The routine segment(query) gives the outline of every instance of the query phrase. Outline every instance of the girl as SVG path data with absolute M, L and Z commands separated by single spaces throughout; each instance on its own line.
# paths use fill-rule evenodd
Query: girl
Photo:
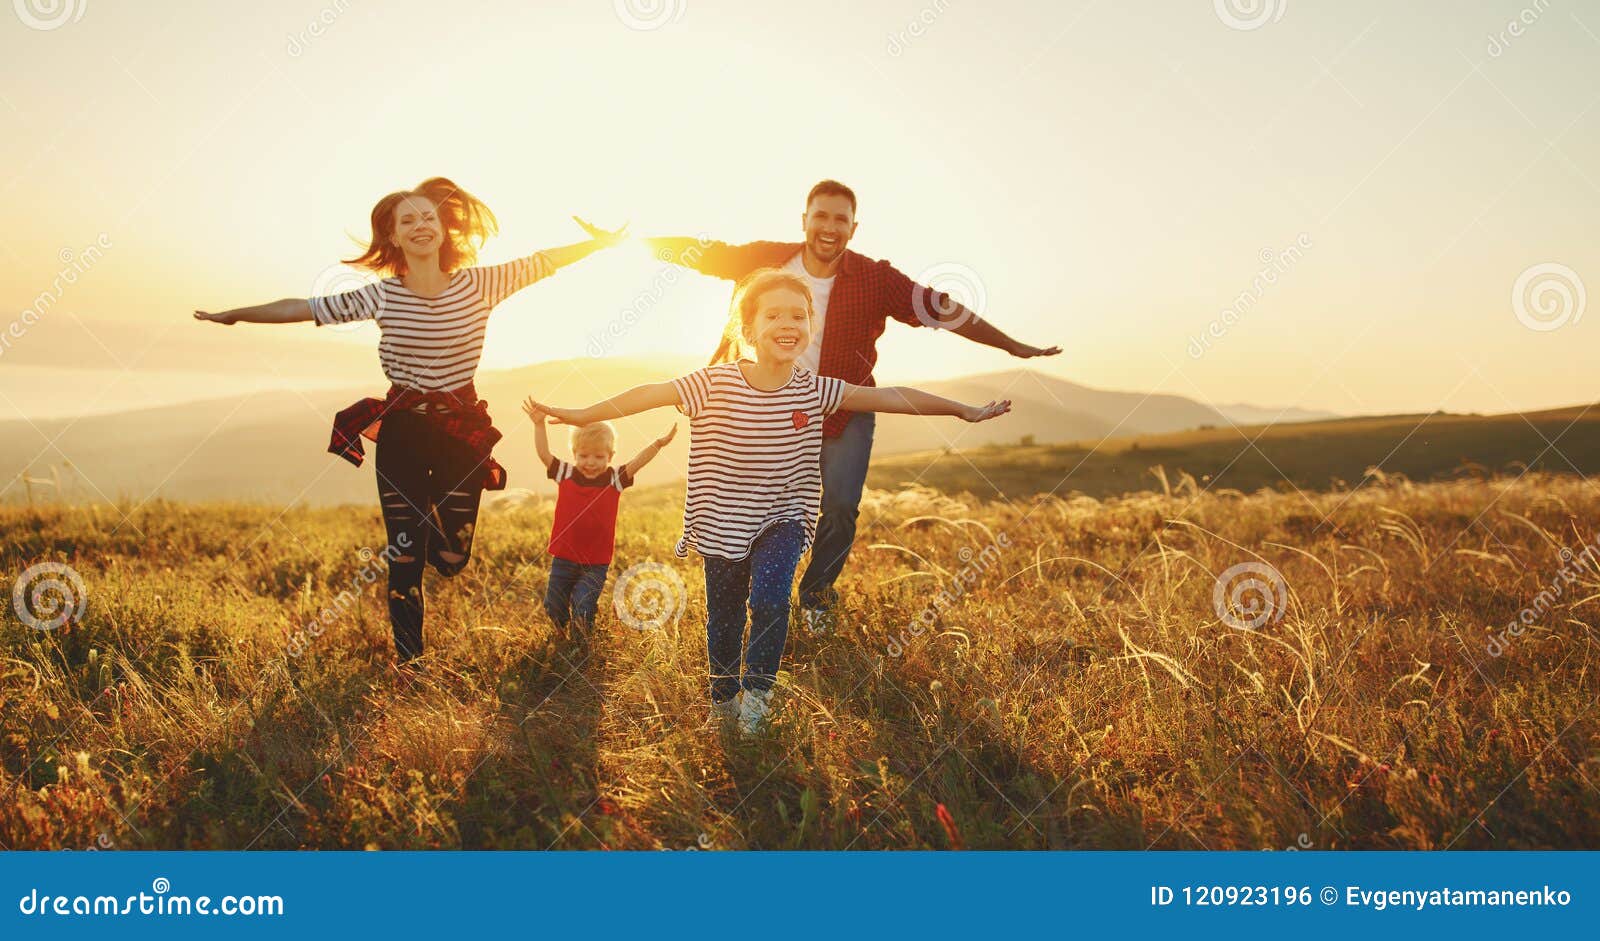
M 376 477 L 389 548 L 388 607 L 400 665 L 414 666 L 423 649 L 423 572 L 427 563 L 448 578 L 461 572 L 468 560 L 482 490 L 504 488 L 504 470 L 490 455 L 500 437 L 473 385 L 490 310 L 511 294 L 621 239 L 626 227 L 613 234 L 576 220 L 591 234 L 591 240 L 541 252 L 501 265 L 475 268 L 477 248 L 499 228 L 489 207 L 445 178 L 436 177 L 381 198 L 371 211 L 371 240 L 361 254 L 347 262 L 388 276 L 349 293 L 305 299 L 288 299 L 216 313 L 195 310 L 195 319 L 223 324 L 314 322 L 317 326 L 375 319 L 381 332 L 378 358 L 391 386 L 385 399 L 364 398 L 337 415 L 329 450 L 360 466 L 363 436 L 377 442 Z
M 707 635 L 712 722 L 738 722 L 741 731 L 751 735 L 768 723 L 772 691 L 787 636 L 791 590 L 798 561 L 815 534 L 821 486 L 820 459 L 823 419 L 837 410 L 956 416 L 972 423 L 998 417 L 1011 409 L 1009 400 L 972 407 L 915 389 L 858 386 L 797 367 L 796 361 L 812 340 L 812 295 L 804 278 L 771 267 L 752 273 L 736 289 L 728 330 L 731 362 L 719 362 L 672 381 L 639 386 L 585 409 L 556 408 L 529 400 L 529 407 L 565 423 L 581 425 L 672 405 L 691 418 L 687 493 L 682 535 L 675 552 L 681 558 L 693 547 L 704 558 L 707 604 Z M 750 632 L 741 652 L 749 609 Z

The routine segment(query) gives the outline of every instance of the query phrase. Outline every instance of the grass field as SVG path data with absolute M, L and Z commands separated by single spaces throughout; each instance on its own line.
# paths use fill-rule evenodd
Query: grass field
M 540 609 L 550 503 L 507 503 L 484 512 L 473 565 L 451 582 L 428 575 L 430 673 L 409 688 L 392 673 L 376 510 L 156 504 L 132 512 L 105 505 L 0 508 L 7 579 L 42 561 L 66 562 L 83 580 L 84 615 L 53 631 L 29 629 L 7 606 L 0 680 L 0 844 L 10 848 L 1239 848 L 1504 848 L 1600 846 L 1600 682 L 1592 670 L 1600 577 L 1587 550 L 1600 534 L 1600 490 L 1578 477 L 1538 474 L 1423 484 L 1377 479 L 1354 493 L 1204 492 L 1174 473 L 1169 493 L 980 502 L 920 488 L 870 492 L 857 551 L 845 574 L 843 628 L 826 640 L 791 634 L 778 723 L 767 738 L 733 741 L 704 729 L 703 585 L 698 563 L 670 558 L 681 495 L 670 488 L 628 494 L 612 578 L 640 562 L 662 563 L 682 580 L 681 615 L 659 630 L 635 630 L 612 616 L 609 589 L 592 639 L 555 636 Z M 1248 562 L 1277 605 L 1217 607 L 1218 576 Z M 1254 611 L 1264 616 L 1253 630 L 1228 626 Z
M 1160 466 L 1173 476 L 1186 471 L 1208 489 L 1343 489 L 1361 484 L 1373 466 L 1421 482 L 1465 475 L 1516 474 L 1531 468 L 1559 474 L 1600 475 L 1600 408 L 1580 406 L 1546 411 L 1485 416 L 1441 413 L 1350 418 L 1259 427 L 1220 427 L 1158 435 L 1108 438 L 1097 442 L 988 447 L 947 453 L 925 452 L 875 457 L 868 484 L 890 488 L 912 479 L 946 492 L 967 492 L 986 500 L 1048 493 L 1059 486 L 1098 498 L 1159 487 L 1151 469 Z

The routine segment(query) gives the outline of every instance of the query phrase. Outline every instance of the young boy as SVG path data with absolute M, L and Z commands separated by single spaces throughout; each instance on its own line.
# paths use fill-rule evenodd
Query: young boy
M 544 606 L 555 625 L 564 631 L 572 619 L 585 631 L 593 627 L 599 599 L 614 552 L 615 528 L 620 492 L 633 484 L 635 475 L 676 435 L 675 424 L 665 436 L 651 443 L 621 468 L 610 467 L 614 454 L 615 432 L 609 421 L 573 427 L 570 442 L 573 459 L 571 463 L 557 459 L 550 452 L 544 415 L 524 406 L 534 425 L 536 452 L 551 479 L 557 482 L 558 494 L 549 549 L 552 559 Z

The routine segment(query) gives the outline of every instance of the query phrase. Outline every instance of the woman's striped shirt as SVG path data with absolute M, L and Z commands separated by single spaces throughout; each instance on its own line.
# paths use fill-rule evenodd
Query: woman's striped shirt
M 774 392 L 756 389 L 746 381 L 738 363 L 707 367 L 673 381 L 680 398 L 679 410 L 692 419 L 683 534 L 674 551 L 683 558 L 691 547 L 704 555 L 739 561 L 747 556 L 757 536 L 768 526 L 781 520 L 797 519 L 804 522 L 807 546 L 814 537 L 821 495 L 821 452 L 823 419 L 838 409 L 846 387 L 844 381 L 796 368 L 788 384 Z
M 538 253 L 504 264 L 460 269 L 453 273 L 444 291 L 432 298 L 414 294 L 395 276 L 352 291 L 308 299 L 317 326 L 375 319 L 381 332 L 379 355 L 384 374 L 393 383 L 421 391 L 452 389 L 472 381 L 481 356 L 488 316 L 493 307 L 515 292 L 553 273 L 557 269 L 544 254 Z

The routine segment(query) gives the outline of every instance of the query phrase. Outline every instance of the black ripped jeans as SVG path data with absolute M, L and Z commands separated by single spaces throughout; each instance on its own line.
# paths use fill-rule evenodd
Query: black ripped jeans
M 430 564 L 442 575 L 451 578 L 467 566 L 482 492 L 484 464 L 467 446 L 438 429 L 428 414 L 399 408 L 383 418 L 377 435 L 376 478 L 389 547 L 388 606 L 398 658 L 402 664 L 422 654 L 424 605 L 422 583 L 425 566 Z

